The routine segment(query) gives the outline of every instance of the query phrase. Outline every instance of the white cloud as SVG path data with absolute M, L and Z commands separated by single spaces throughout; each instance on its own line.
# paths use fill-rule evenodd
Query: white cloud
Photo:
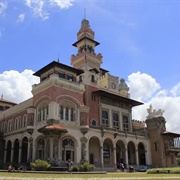
M 143 101 L 149 99 L 160 87 L 160 86 L 156 81 L 154 78 L 149 75 L 144 73 L 137 72 L 135 73 L 131 73 L 133 74 L 129 75 L 128 80 L 130 82 L 127 82 L 130 87 L 130 92 L 131 96 L 137 99 L 138 100 Z
M 56 6 L 62 9 L 66 8 L 70 8 L 68 7 L 72 6 L 72 2 L 74 2 L 74 0 L 47 0 L 49 1 L 45 0 L 26 0 L 25 3 L 31 10 L 32 8 L 33 13 L 37 16 L 38 16 L 44 20 L 49 19 L 50 14 L 49 9 L 50 11 L 50 7 Z
M 3 95 L 4 99 L 5 99 L 18 103 L 23 101 L 31 97 L 32 97 L 31 91 L 32 89 L 32 85 L 37 83 L 39 82 L 39 78 L 36 77 L 31 74 L 35 73 L 31 70 L 27 70 L 27 69 L 22 72 L 21 73 L 17 71 L 14 70 L 6 71 L 1 74 L 0 75 L 0 87 L 1 87 L 0 91 L 0 95 L 4 94 Z
M 70 8 L 68 7 L 72 6 L 72 2 L 74 2 L 74 0 L 52 0 L 49 2 L 53 5 L 56 5 L 60 7 L 61 9 L 66 8 Z
M 25 14 L 20 14 L 18 18 L 17 22 L 23 22 L 25 18 Z
M 172 88 L 171 90 L 160 89 L 160 85 L 156 82 L 156 80 L 149 75 L 147 74 L 142 74 L 139 72 L 135 73 L 132 73 L 128 78 L 128 83 L 130 88 L 131 96 L 132 99 L 136 99 L 141 100 L 139 101 L 145 100 L 144 105 L 138 106 L 139 107 L 134 107 L 132 111 L 132 115 L 133 119 L 141 120 L 145 121 L 148 114 L 147 109 L 151 103 L 154 109 L 158 110 L 159 109 L 165 110 L 164 115 L 163 115 L 166 120 L 166 125 L 167 131 L 170 131 L 178 133 L 180 132 L 180 123 L 179 119 L 180 105 L 179 107 L 180 101 L 180 96 L 176 96 L 179 94 L 180 90 L 180 83 L 179 83 L 173 87 Z
M 136 72 L 129 75 L 128 80 L 128 84 L 130 88 L 131 96 L 132 99 L 136 99 L 140 100 L 147 99 L 142 106 L 134 107 L 132 111 L 132 115 L 133 119 L 142 120 L 142 121 L 146 120 L 147 113 L 147 109 L 151 103 L 155 110 L 161 109 L 165 110 L 164 115 L 167 123 L 166 124 L 167 130 L 178 133 L 180 132 L 180 123 L 179 119 L 180 105 L 179 107 L 180 101 L 180 96 L 176 96 L 179 94 L 179 83 L 173 87 L 169 90 L 160 89 L 160 85 L 156 81 L 154 78 L 147 74 Z M 40 82 L 38 77 L 31 75 L 35 72 L 26 69 L 21 73 L 15 70 L 7 71 L 3 72 L 0 76 L 0 94 L 6 99 L 18 103 L 23 101 L 31 97 L 32 97 L 31 91 L 32 89 L 32 85 Z
M 44 20 L 45 20 L 49 18 L 49 14 L 45 9 L 44 4 L 45 4 L 44 0 L 26 0 L 26 4 L 31 10 L 32 8 L 32 10 L 35 15 L 40 17 Z
M 180 83 L 179 83 L 173 87 L 170 92 L 171 92 L 173 96 L 176 96 L 180 95 Z
M 7 7 L 7 3 L 6 2 L 2 3 L 4 2 L 0 2 L 0 14 L 3 14 Z

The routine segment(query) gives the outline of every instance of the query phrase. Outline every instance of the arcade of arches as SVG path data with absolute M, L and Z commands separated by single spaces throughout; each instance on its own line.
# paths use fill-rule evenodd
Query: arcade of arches
M 93 164 L 97 167 L 116 167 L 118 162 L 122 162 L 126 165 L 146 165 L 146 151 L 145 146 L 142 141 L 137 143 L 137 144 L 132 141 L 127 142 L 122 139 L 116 139 L 116 141 L 108 137 L 103 140 L 93 135 L 88 141 L 85 137 L 85 140 L 79 139 L 77 140 L 67 136 L 62 138 L 63 139 L 58 139 L 58 137 L 54 137 L 46 138 L 41 136 L 34 140 L 34 142 L 32 138 L 23 137 L 21 140 L 17 139 L 13 141 L 8 140 L 6 143 L 5 153 L 4 160 L 5 163 L 13 162 L 18 163 L 24 163 L 32 161 L 32 159 L 41 159 L 48 160 L 52 162 L 52 158 L 56 164 L 56 165 L 63 166 L 68 159 L 70 159 L 76 164 L 80 163 L 80 161 L 84 159 L 89 161 L 89 163 Z M 77 152 L 79 147 L 81 147 L 81 158 L 77 158 L 78 154 Z

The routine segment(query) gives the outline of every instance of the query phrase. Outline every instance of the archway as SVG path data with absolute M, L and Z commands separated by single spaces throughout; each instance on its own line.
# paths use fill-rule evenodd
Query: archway
M 22 148 L 21 159 L 21 163 L 23 163 L 27 162 L 27 158 L 28 148 L 28 138 L 26 137 L 24 137 L 22 141 Z
M 98 138 L 96 137 L 91 137 L 89 141 L 89 160 L 90 164 L 94 164 L 96 166 L 100 166 L 101 164 L 101 158 L 100 151 L 101 153 L 100 148 L 100 142 Z
M 62 149 L 63 147 L 62 152 L 62 159 L 64 162 L 69 160 L 70 158 L 73 162 L 74 160 L 75 148 L 75 144 L 73 140 L 69 138 L 67 138 L 63 140 L 62 143 Z
M 131 140 L 128 144 L 128 161 L 130 165 L 136 165 L 136 155 L 135 146 L 133 142 Z
M 113 162 L 114 158 L 113 153 L 113 144 L 111 140 L 111 139 L 108 138 L 104 140 L 103 147 L 103 153 L 104 167 L 113 167 Z
M 123 141 L 122 140 L 118 140 L 116 144 L 116 156 L 117 168 L 121 168 L 119 166 L 120 163 L 123 163 L 125 166 L 126 161 L 125 146 Z
M 37 145 L 36 158 L 38 159 L 42 159 L 43 160 L 44 159 L 45 151 L 45 143 L 44 139 L 40 138 L 42 139 L 40 139 L 37 141 Z
M 145 148 L 143 143 L 141 141 L 138 145 L 138 149 L 139 161 L 139 165 L 146 165 L 145 151 Z
M 13 158 L 13 162 L 18 163 L 19 155 L 19 141 L 17 138 L 14 142 L 14 151 Z
M 10 140 L 7 142 L 7 146 L 6 157 L 6 162 L 10 162 L 11 160 L 11 152 L 12 144 Z

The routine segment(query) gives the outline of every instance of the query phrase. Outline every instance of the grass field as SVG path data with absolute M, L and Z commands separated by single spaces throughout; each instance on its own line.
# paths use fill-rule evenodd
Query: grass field
M 180 175 L 178 174 L 156 174 L 138 173 L 116 173 L 98 174 L 65 174 L 41 173 L 26 173 L 28 172 L 19 173 L 13 172 L 15 173 L 1 172 L 0 173 L 0 179 L 2 180 L 3 178 L 6 179 L 10 180 L 11 178 L 14 179 L 22 179 L 29 178 L 34 180 L 35 179 L 39 179 L 39 178 L 43 179 L 47 179 L 48 178 L 51 180 L 56 179 L 54 178 L 61 179 L 65 179 L 63 178 L 72 179 L 87 179 L 87 180 L 92 178 L 97 179 L 115 179 L 113 180 L 120 179 L 137 179 L 135 180 L 142 179 L 169 179 L 178 179 L 180 180 Z

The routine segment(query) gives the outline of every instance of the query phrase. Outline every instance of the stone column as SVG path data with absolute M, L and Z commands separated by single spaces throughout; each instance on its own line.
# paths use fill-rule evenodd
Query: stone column
M 5 146 L 4 153 L 4 157 L 3 162 L 6 163 L 7 150 L 7 141 L 5 141 Z
M 53 158 L 53 137 L 50 137 L 50 160 L 54 159 Z
M 139 165 L 139 158 L 138 153 L 138 149 L 136 147 L 135 151 L 136 155 L 136 165 Z
M 14 147 L 12 142 L 11 153 L 11 159 L 10 157 L 11 162 L 13 162 L 14 156 Z M 6 157 L 5 156 L 5 158 L 6 158 Z
M 32 156 L 32 161 L 35 160 L 36 156 L 36 149 L 35 144 L 36 146 L 34 139 L 32 139 L 32 150 L 31 148 Z
M 61 152 L 62 150 L 61 146 L 62 147 L 61 145 L 61 141 L 59 140 L 61 140 L 59 136 L 58 139 L 58 159 L 62 160 L 61 156 L 62 154 Z
M 81 152 L 81 158 L 82 162 L 83 162 L 87 160 L 88 160 L 87 146 L 87 139 L 84 135 L 80 140 L 81 140 L 81 150 L 82 154 Z
M 117 165 L 116 154 L 116 147 L 113 147 L 113 152 L 114 164 L 114 168 L 117 169 Z
M 19 149 L 18 162 L 19 163 L 21 163 L 21 156 L 22 150 L 22 146 L 20 146 Z
M 33 138 L 31 137 L 29 138 L 28 147 L 28 161 L 31 162 L 32 162 L 33 154 Z
M 100 146 L 101 159 L 101 164 L 102 170 L 104 168 L 104 164 L 103 151 L 103 145 Z
M 127 169 L 129 165 L 128 158 L 128 150 L 126 145 L 125 150 L 125 161 L 126 167 Z
M 109 127 L 112 128 L 113 128 L 113 122 L 112 115 L 112 111 L 113 110 L 109 109 Z

